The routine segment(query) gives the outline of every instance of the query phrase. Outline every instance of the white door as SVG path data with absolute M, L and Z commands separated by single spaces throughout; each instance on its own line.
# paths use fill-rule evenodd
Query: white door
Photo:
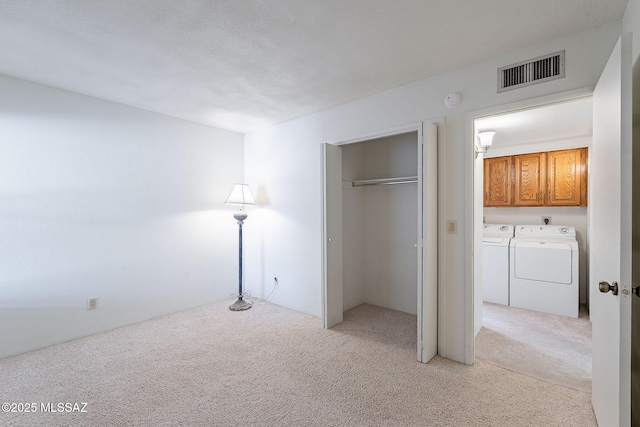
M 419 167 L 419 188 L 418 241 L 422 243 L 418 245 L 418 264 L 419 270 L 417 291 L 418 289 L 418 360 L 425 363 L 432 359 L 437 353 L 438 335 L 437 337 L 438 307 L 438 265 L 437 212 L 438 208 L 437 185 L 437 127 L 432 123 L 424 121 L 422 143 L 420 144 Z
M 323 147 L 324 171 L 324 224 L 323 231 L 324 245 L 323 322 L 325 328 L 330 328 L 343 321 L 343 272 L 342 217 L 342 152 L 340 147 L 325 143 Z
M 599 426 L 630 426 L 630 337 L 631 319 L 629 290 L 631 283 L 631 188 L 632 178 L 631 89 L 632 73 L 631 34 L 624 34 L 618 42 L 595 89 L 593 97 L 593 144 L 590 156 L 590 285 L 590 311 L 592 323 L 593 363 L 592 402 Z M 599 282 L 617 283 L 619 287 L 618 295 L 613 295 L 612 291 L 604 293 L 599 289 Z

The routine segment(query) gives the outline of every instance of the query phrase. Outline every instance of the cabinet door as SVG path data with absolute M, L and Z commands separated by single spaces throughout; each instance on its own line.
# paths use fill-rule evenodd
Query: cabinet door
M 547 195 L 547 205 L 554 206 L 586 206 L 586 149 L 571 149 L 569 150 L 554 151 L 547 153 L 548 172 Z
M 512 205 L 512 175 L 511 170 L 512 156 L 503 157 L 484 159 L 484 207 L 507 207 Z
M 546 167 L 545 162 L 546 158 L 545 153 L 534 153 L 514 156 L 515 184 L 514 206 L 543 206 L 546 187 Z

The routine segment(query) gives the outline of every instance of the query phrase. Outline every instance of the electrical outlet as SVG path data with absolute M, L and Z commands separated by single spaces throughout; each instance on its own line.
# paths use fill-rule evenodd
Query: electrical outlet
M 541 223 L 547 225 L 548 225 L 552 224 L 551 219 L 553 218 L 550 216 L 542 216 L 541 219 Z
M 98 297 L 88 298 L 87 308 L 88 310 L 92 310 L 97 309 Z

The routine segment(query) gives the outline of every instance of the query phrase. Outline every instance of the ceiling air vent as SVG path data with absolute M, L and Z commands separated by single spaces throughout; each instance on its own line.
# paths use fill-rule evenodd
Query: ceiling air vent
M 504 67 L 498 68 L 498 92 L 500 92 L 557 79 L 564 78 L 565 74 L 565 50 Z

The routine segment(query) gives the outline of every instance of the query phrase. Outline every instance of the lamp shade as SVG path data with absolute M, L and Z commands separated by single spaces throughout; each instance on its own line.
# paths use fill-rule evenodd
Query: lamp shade
M 487 148 L 491 146 L 493 138 L 496 132 L 492 131 L 484 131 L 486 132 L 482 132 L 478 133 L 479 143 L 480 141 L 480 146 L 483 148 Z
M 249 188 L 247 184 L 238 184 L 237 182 L 234 186 L 225 203 L 229 204 L 250 205 L 254 205 L 255 202 L 250 192 Z

